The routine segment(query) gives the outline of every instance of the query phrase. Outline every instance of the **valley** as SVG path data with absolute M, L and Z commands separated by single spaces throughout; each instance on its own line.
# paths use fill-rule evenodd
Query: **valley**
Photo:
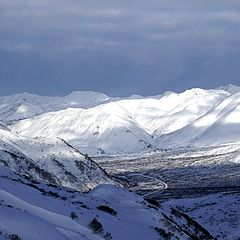
M 167 150 L 157 153 L 145 154 L 141 155 L 102 157 L 95 157 L 94 160 L 104 168 L 109 174 L 117 179 L 127 180 L 129 185 L 129 189 L 135 191 L 141 195 L 148 194 L 159 199 L 197 196 L 212 193 L 230 191 L 238 191 L 240 186 L 240 166 L 238 162 L 239 156 L 239 149 L 240 145 L 236 144 L 213 148 L 190 149 L 172 150 Z M 161 182 L 165 182 L 166 188 Z M 155 190 L 159 187 L 159 193 Z M 142 174 L 146 177 L 141 177 Z

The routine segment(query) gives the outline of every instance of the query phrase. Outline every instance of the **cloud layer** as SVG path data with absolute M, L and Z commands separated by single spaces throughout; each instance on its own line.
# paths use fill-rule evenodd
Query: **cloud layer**
M 27 90 L 44 94 L 64 94 L 75 89 L 102 91 L 115 95 L 127 95 L 132 93 L 145 94 L 156 94 L 166 90 L 180 91 L 190 87 L 211 87 L 231 82 L 240 84 L 239 74 L 240 54 L 240 2 L 236 0 L 205 0 L 199 1 L 181 0 L 165 0 L 161 1 L 153 0 L 146 1 L 140 0 L 120 0 L 87 0 L 44 0 L 40 1 L 32 0 L 0 0 L 0 71 L 1 93 Z

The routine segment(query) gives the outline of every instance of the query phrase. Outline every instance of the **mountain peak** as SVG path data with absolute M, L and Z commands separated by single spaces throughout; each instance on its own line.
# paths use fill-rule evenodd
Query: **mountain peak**
M 230 94 L 234 94 L 235 93 L 240 92 L 240 86 L 235 85 L 230 83 L 231 84 L 224 85 L 217 88 L 215 89 L 219 90 L 223 90 L 229 92 Z

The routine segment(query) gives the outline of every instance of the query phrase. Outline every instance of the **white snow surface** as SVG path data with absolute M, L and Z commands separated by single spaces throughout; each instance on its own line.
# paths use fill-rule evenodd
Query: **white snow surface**
M 83 105 L 88 107 L 84 109 L 76 106 L 58 111 L 47 112 L 37 115 L 33 112 L 29 118 L 15 123 L 9 126 L 13 131 L 17 132 L 26 137 L 49 137 L 54 138 L 58 137 L 62 138 L 84 153 L 93 154 L 115 154 L 136 153 L 161 148 L 175 148 L 192 145 L 203 146 L 212 146 L 222 144 L 230 144 L 240 142 L 240 92 L 237 86 L 230 85 L 217 89 L 207 90 L 196 88 L 180 93 L 166 92 L 165 94 L 151 97 L 132 96 L 124 99 L 118 98 L 114 99 L 106 96 L 103 101 L 98 102 L 99 94 L 96 92 L 96 100 L 94 106 L 82 102 Z M 51 109 L 52 104 L 51 100 L 46 104 L 45 109 Z M 78 94 L 75 100 L 78 103 Z M 63 106 L 54 102 L 55 105 Z

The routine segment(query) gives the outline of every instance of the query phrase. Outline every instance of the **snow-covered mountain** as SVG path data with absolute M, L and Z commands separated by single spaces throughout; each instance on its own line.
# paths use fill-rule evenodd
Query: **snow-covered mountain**
M 0 97 L 0 121 L 3 121 L 7 123 L 14 122 L 23 119 L 33 117 L 40 114 L 47 112 L 60 110 L 65 109 L 69 107 L 76 108 L 86 108 L 95 106 L 104 102 L 106 102 L 111 99 L 104 94 L 100 93 L 93 92 L 87 91 L 77 91 L 63 97 L 54 97 L 40 96 L 28 93 L 16 94 L 10 96 Z
M 51 184 L 68 187 L 81 191 L 87 191 L 100 184 L 109 183 L 114 184 L 114 181 L 94 162 L 87 156 L 82 155 L 81 153 L 60 139 L 52 139 L 42 138 L 34 139 L 22 137 L 9 131 L 10 130 L 0 129 L 0 166 L 4 166 L 9 168 L 16 172 L 34 179 L 38 179 L 43 180 Z
M 128 98 L 119 98 L 115 99 L 102 95 L 96 94 L 96 100 L 93 105 L 82 102 L 86 109 L 76 106 L 66 109 L 54 101 L 54 105 L 59 105 L 62 110 L 58 111 L 53 111 L 51 99 L 45 106 L 46 112 L 15 123 L 10 126 L 11 130 L 20 134 L 26 137 L 49 137 L 54 138 L 58 137 L 62 138 L 84 153 L 93 154 L 110 154 L 133 153 L 152 150 L 159 148 L 179 147 L 193 145 L 203 146 L 235 143 L 240 141 L 240 111 L 239 113 L 240 94 L 239 87 L 230 85 L 210 90 L 198 89 L 193 89 L 180 93 L 167 92 L 164 94 L 153 97 L 132 96 Z M 74 102 L 79 102 L 77 96 Z M 32 116 L 37 115 L 33 112 Z
M 160 145 L 169 146 L 179 145 L 184 146 L 188 145 L 203 146 L 225 144 L 234 143 L 240 141 L 240 91 L 225 98 L 216 105 L 209 111 L 205 114 L 183 128 L 164 136 L 159 136 L 158 140 Z
M 144 149 L 148 149 L 154 142 L 151 137 L 131 116 L 128 111 L 116 102 L 114 102 L 107 104 L 103 104 L 96 107 L 85 110 L 81 109 L 70 109 L 44 114 L 32 119 L 28 119 L 27 121 L 23 121 L 13 127 L 12 130 L 20 133 L 21 135 L 35 137 L 41 136 L 46 137 L 59 137 L 64 139 L 82 151 L 88 153 L 95 149 L 95 151 L 101 153 L 134 152 L 141 151 Z
M 228 85 L 221 86 L 215 89 L 223 90 L 228 92 L 232 94 L 239 92 L 240 92 L 240 87 L 232 84 L 226 84 Z

